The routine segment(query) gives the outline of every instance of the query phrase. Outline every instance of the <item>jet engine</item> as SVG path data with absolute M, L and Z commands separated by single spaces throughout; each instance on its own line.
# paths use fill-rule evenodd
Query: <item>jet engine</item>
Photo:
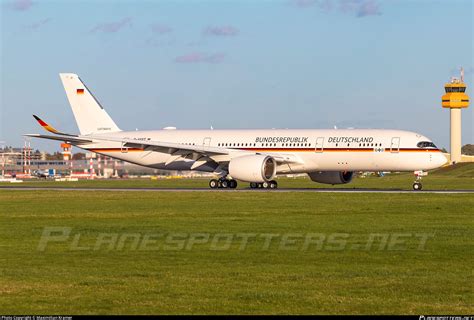
M 312 181 L 320 183 L 336 185 L 334 184 L 345 184 L 351 182 L 354 172 L 346 171 L 338 172 L 340 171 L 325 171 L 323 172 L 314 172 L 308 173 L 308 174 Z
M 273 180 L 275 176 L 276 172 L 277 164 L 274 158 L 269 156 L 261 155 L 251 155 L 243 156 L 231 159 L 229 163 L 229 174 L 234 178 L 242 181 L 251 182 L 258 182 L 256 183 L 267 182 Z

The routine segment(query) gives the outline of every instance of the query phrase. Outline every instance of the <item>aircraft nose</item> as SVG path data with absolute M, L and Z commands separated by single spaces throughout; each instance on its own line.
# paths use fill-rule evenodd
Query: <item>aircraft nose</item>
M 447 163 L 447 159 L 444 155 L 444 154 L 440 152 L 441 153 L 435 153 L 437 154 L 433 155 L 432 162 L 437 166 L 435 167 L 440 167 Z

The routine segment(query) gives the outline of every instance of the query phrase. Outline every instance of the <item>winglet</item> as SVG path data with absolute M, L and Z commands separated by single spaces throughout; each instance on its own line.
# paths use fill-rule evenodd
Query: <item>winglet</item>
M 52 133 L 57 134 L 61 134 L 61 132 L 60 132 L 45 122 L 37 116 L 35 115 L 33 115 L 33 116 L 42 127 L 46 130 Z

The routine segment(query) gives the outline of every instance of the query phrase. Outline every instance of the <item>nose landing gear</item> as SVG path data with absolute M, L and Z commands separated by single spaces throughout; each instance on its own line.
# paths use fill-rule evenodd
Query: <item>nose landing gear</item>
M 415 177 L 415 181 L 413 184 L 413 190 L 417 191 L 421 191 L 422 189 L 422 185 L 421 181 L 422 177 L 427 175 L 428 173 L 421 170 L 422 171 L 416 171 L 414 172 L 416 179 Z
M 413 190 L 418 191 L 422 190 L 422 186 L 421 182 L 414 182 L 413 185 Z

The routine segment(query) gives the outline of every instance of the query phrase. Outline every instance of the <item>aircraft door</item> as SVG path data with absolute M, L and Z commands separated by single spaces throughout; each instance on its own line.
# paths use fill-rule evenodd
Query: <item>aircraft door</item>
M 400 141 L 400 137 L 393 137 L 391 141 L 390 152 L 394 153 L 398 153 L 399 151 Z
M 121 153 L 128 153 L 128 147 L 126 147 L 126 142 L 122 141 L 121 146 Z
M 316 140 L 315 147 L 315 152 L 319 153 L 323 152 L 324 146 L 324 139 L 326 138 L 322 137 L 318 137 Z
M 203 141 L 203 146 L 210 146 L 211 138 L 212 137 L 205 137 Z

